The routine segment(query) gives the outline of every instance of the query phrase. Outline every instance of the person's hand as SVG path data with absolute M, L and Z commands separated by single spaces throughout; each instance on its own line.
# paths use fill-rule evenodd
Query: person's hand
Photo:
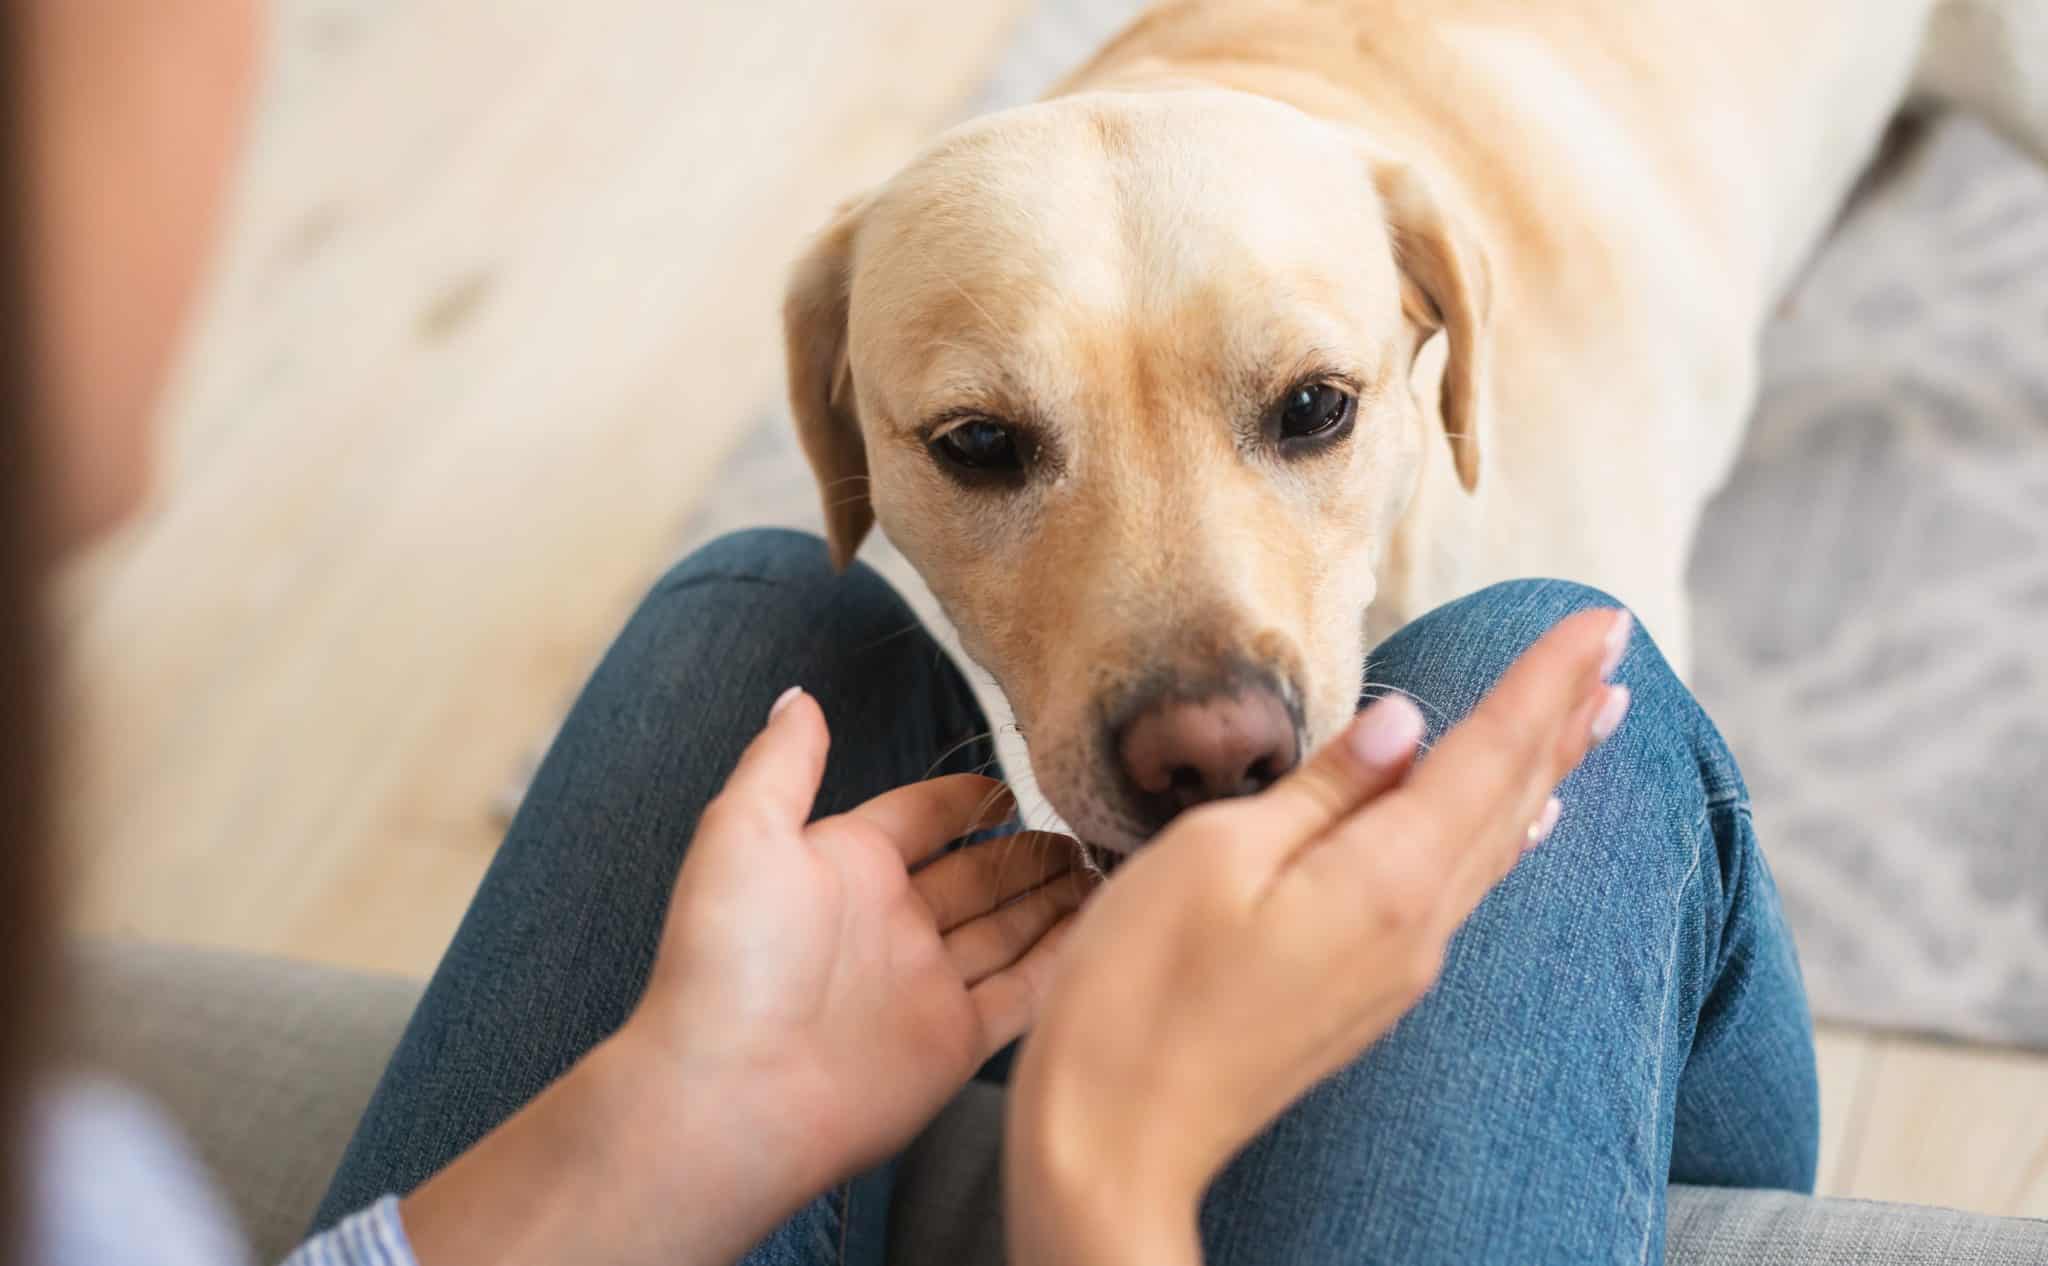
M 1484 702 L 1422 762 L 1413 761 L 1424 725 L 1413 705 L 1399 698 L 1378 702 L 1296 772 L 1257 796 L 1205 806 L 1184 815 L 1123 867 L 1072 927 L 1051 994 L 1017 1068 L 1006 1136 L 1007 1219 L 1012 1260 L 1020 1265 L 1105 1261 L 1198 1261 L 1194 1213 L 1201 1192 L 1228 1158 L 1310 1087 L 1354 1058 L 1420 1000 L 1439 971 L 1449 939 L 1486 894 L 1557 820 L 1552 788 L 1619 722 L 1628 694 L 1603 682 L 1628 635 L 1627 616 L 1608 610 L 1568 618 L 1525 654 Z
M 949 841 L 1007 820 L 1013 802 L 999 782 L 967 774 L 938 778 L 885 793 L 850 812 L 807 824 L 824 769 L 829 734 L 817 702 L 795 691 L 783 698 L 701 820 L 674 893 L 644 999 L 626 1024 L 547 1091 L 403 1203 L 402 1216 L 421 1266 L 571 1261 L 637 1266 L 696 1266 L 733 1261 L 812 1195 L 904 1146 L 989 1056 L 1027 1029 L 1048 982 L 1054 946 L 1087 891 L 1071 839 L 1032 832 L 938 855 Z
M 627 1027 L 671 1051 L 678 1075 L 744 1081 L 749 1095 L 766 1096 L 799 1131 L 820 1187 L 901 1149 L 989 1057 L 1025 1031 L 1046 982 L 1063 921 L 1088 892 L 1071 839 L 1032 831 L 934 857 L 952 840 L 1007 820 L 1015 805 L 1002 783 L 968 773 L 938 778 L 890 791 L 844 814 L 806 824 L 824 770 L 829 734 L 819 705 L 806 694 L 787 693 L 702 819 L 675 892 L 660 952 L 641 1009 Z

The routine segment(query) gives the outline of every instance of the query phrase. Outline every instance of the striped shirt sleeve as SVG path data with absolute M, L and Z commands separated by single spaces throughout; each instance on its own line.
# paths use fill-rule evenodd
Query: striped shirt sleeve
M 327 1232 L 301 1245 L 281 1266 L 418 1266 L 401 1222 L 397 1196 L 386 1196 L 370 1207 L 347 1218 Z

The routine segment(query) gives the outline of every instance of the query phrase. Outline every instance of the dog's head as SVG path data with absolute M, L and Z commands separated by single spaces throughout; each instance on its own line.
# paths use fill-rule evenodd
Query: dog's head
M 832 551 L 843 565 L 876 518 L 931 586 L 972 656 L 997 679 L 1018 716 L 1042 790 L 1083 839 L 1118 850 L 1134 847 L 1189 803 L 1263 787 L 1351 717 L 1361 682 L 1363 614 L 1375 595 L 1375 568 L 1436 444 L 1469 490 L 1477 481 L 1486 294 L 1484 266 L 1411 171 L 1375 156 L 1361 137 L 1261 97 L 1201 91 L 1075 96 L 992 116 L 954 131 L 880 190 L 845 207 L 796 268 L 786 306 L 792 406 L 826 506 Z M 1439 388 L 1419 403 L 1412 376 L 1419 350 L 1440 330 L 1449 344 Z

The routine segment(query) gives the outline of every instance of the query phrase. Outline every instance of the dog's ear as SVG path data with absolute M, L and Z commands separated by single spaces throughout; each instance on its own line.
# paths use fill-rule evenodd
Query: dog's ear
M 1476 489 L 1489 402 L 1484 398 L 1490 337 L 1491 278 L 1484 252 L 1451 220 L 1433 191 L 1411 168 L 1396 162 L 1375 163 L 1374 176 L 1391 234 L 1396 263 L 1403 276 L 1403 314 L 1418 328 L 1424 341 L 1439 328 L 1447 333 L 1448 357 L 1442 381 L 1440 411 L 1459 479 L 1468 492 Z
M 847 342 L 853 243 L 866 205 L 862 198 L 844 204 L 795 265 L 789 281 L 783 311 L 789 399 L 802 446 L 819 486 L 833 564 L 843 569 L 851 561 L 873 522 L 865 442 L 855 402 Z

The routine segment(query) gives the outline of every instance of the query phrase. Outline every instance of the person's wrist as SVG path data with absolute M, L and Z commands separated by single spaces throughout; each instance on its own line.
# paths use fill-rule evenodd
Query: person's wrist
M 1021 1263 L 1171 1262 L 1198 1260 L 1196 1230 L 1199 1199 L 1215 1169 L 1196 1139 L 1168 1126 L 1186 1123 L 1145 1094 L 1120 1094 L 1096 1081 L 1076 1059 L 1043 1047 L 1027 1051 L 1012 1092 L 1005 1132 L 1005 1174 L 1014 1254 Z
M 648 1223 L 633 1215 L 648 1202 L 633 1161 L 634 1145 L 621 1126 L 622 1087 L 612 1084 L 603 1046 L 597 1048 L 533 1100 L 401 1201 L 400 1216 L 421 1266 L 517 1266 L 571 1258 L 626 1266 L 654 1260 L 643 1249 Z
M 808 1096 L 792 1085 L 786 1069 L 724 1048 L 672 1040 L 669 1028 L 637 1015 L 592 1055 L 606 1086 L 607 1111 L 619 1117 L 618 1129 L 634 1154 L 664 1173 L 679 1164 L 697 1176 L 730 1187 L 728 1209 L 760 1205 L 793 1209 L 843 1176 L 841 1160 L 822 1142 L 817 1123 L 806 1119 Z M 714 1176 L 706 1172 L 699 1149 L 717 1147 L 727 1161 Z
M 629 1023 L 502 1126 L 403 1201 L 400 1214 L 421 1266 L 572 1261 L 630 1266 L 707 1266 L 735 1259 L 824 1185 L 810 1186 L 814 1166 L 801 1139 L 731 1070 L 714 1062 L 688 1063 Z
M 1051 1126 L 1047 1117 L 1028 1117 L 1013 1121 L 1005 1143 L 1006 1222 L 1015 1266 L 1105 1266 L 1139 1261 L 1164 1266 L 1198 1262 L 1197 1213 L 1201 1184 L 1189 1182 L 1170 1169 L 1123 1163 L 1126 1148 L 1102 1145 L 1100 1132 L 1064 1132 Z

